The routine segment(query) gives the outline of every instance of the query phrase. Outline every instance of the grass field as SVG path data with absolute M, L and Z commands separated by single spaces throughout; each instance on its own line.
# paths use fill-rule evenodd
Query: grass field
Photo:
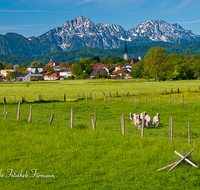
M 0 189 L 7 189 L 200 189 L 200 174 L 199 169 L 195 168 L 184 162 L 169 173 L 166 169 L 160 172 L 156 170 L 180 159 L 174 152 L 176 150 L 185 156 L 193 147 L 195 150 L 189 159 L 199 166 L 200 160 L 200 140 L 199 117 L 200 96 L 199 91 L 200 82 L 196 80 L 157 82 L 152 82 L 125 80 L 70 80 L 72 81 L 17 83 L 8 83 L 0 84 L 0 108 L 1 136 L 0 141 L 1 155 L 0 160 L 1 168 Z M 144 138 L 139 137 L 141 132 L 131 122 L 128 116 L 130 112 L 139 114 L 145 110 L 152 118 L 158 111 L 161 119 L 159 127 L 154 127 L 144 130 Z M 6 169 L 13 169 L 12 174 L 27 171 L 28 178 L 6 178 L 9 174 Z M 173 142 L 169 142 L 169 116 L 173 116 Z M 54 178 L 31 178 L 33 174 L 32 169 L 37 169 L 38 175 L 54 175 Z M 97 108 L 97 118 L 96 131 L 92 131 L 92 124 L 91 120 L 94 116 L 94 108 Z M 25 94 L 26 103 L 21 104 L 20 114 L 20 120 L 17 121 L 17 115 L 18 103 Z M 122 136 L 120 116 L 125 114 L 125 135 Z M 74 111 L 74 129 L 69 129 L 71 107 Z M 188 121 L 191 121 L 191 145 L 188 144 Z M 4 110 L 3 99 L 6 96 L 8 116 L 4 119 Z M 33 109 L 32 122 L 28 123 L 30 105 Z M 52 108 L 55 116 L 51 125 L 49 124 Z M 109 92 L 114 95 L 114 100 L 109 101 Z M 39 93 L 42 97 L 43 102 L 38 102 Z M 63 94 L 66 93 L 67 101 L 63 101 Z M 125 95 L 125 91 L 131 92 L 129 97 Z M 78 91 L 80 99 L 75 101 Z M 87 101 L 82 97 L 88 93 Z M 173 89 L 169 102 L 169 92 Z M 182 92 L 184 96 L 184 104 L 182 104 Z M 106 103 L 104 100 L 103 91 L 106 95 Z M 181 93 L 175 93 L 178 87 Z M 94 92 L 97 97 L 93 102 Z M 121 103 L 121 99 L 124 92 L 124 97 Z M 92 98 L 88 97 L 92 92 Z M 54 95 L 54 102 L 51 101 Z

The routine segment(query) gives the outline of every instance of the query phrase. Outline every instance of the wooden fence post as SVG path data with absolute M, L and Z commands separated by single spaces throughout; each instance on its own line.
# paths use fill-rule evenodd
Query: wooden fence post
M 109 102 L 111 102 L 111 92 L 109 92 Z
M 4 95 L 4 104 L 6 104 L 6 97 Z
M 166 95 L 167 91 L 165 88 L 165 93 Z
M 24 97 L 22 97 L 22 105 L 25 101 L 24 100 Z
M 122 97 L 120 101 L 121 103 L 123 100 L 124 94 L 122 94 Z
M 173 93 L 173 89 L 171 89 L 171 93 Z
M 184 104 L 184 94 L 182 92 L 182 104 Z
M 51 118 L 50 119 L 50 123 L 48 124 L 51 124 L 53 120 L 54 117 L 53 110 L 52 108 Z
M 64 101 L 66 101 L 66 93 L 64 93 Z
M 96 122 L 97 118 L 96 113 L 96 108 L 94 108 L 94 120 L 95 130 L 96 128 Z
M 173 118 L 171 116 L 171 143 L 173 140 Z
M 125 134 L 124 121 L 124 115 L 123 113 L 121 117 L 121 122 L 122 132 L 123 136 Z
M 88 93 L 86 93 L 86 100 L 87 102 Z
M 116 92 L 116 96 L 118 96 L 118 92 Z
M 177 92 L 178 94 L 180 91 L 178 87 Z
M 188 122 L 188 142 L 190 146 L 190 122 Z
M 169 129 L 170 127 L 169 132 L 169 139 L 172 143 L 173 139 L 173 120 L 171 116 L 170 117 L 170 122 L 169 127 L 170 125 Z
M 79 93 L 78 91 L 76 100 L 79 100 Z
M 30 106 L 30 112 L 28 122 L 31 122 L 32 116 L 32 106 Z
M 92 120 L 92 124 L 93 130 L 95 130 L 95 126 L 93 118 Z
M 85 100 L 85 96 L 83 92 L 83 97 Z
M 143 138 L 144 134 L 144 127 L 145 119 L 145 115 L 143 113 L 142 120 L 142 125 L 141 134 L 141 138 Z
M 6 109 L 6 104 L 4 102 L 4 119 L 6 119 L 8 111 L 7 113 Z
M 106 103 L 106 96 L 104 92 L 104 100 Z
M 94 119 L 92 119 L 92 122 L 93 130 L 96 130 L 96 108 L 94 108 Z
M 73 127 L 73 108 L 71 108 L 71 113 L 70 126 L 71 130 Z
M 18 105 L 18 109 L 17 120 L 21 119 L 20 118 L 20 101 Z

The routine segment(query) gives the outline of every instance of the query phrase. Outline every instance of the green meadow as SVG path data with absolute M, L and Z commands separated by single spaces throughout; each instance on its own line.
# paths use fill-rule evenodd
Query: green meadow
M 189 159 L 199 167 L 200 159 L 200 129 L 199 124 L 200 108 L 200 94 L 199 90 L 200 82 L 196 80 L 168 81 L 162 82 L 139 80 L 66 80 L 60 81 L 17 83 L 0 83 L 0 117 L 1 129 L 0 148 L 1 152 L 0 161 L 0 189 L 200 189 L 200 175 L 199 168 L 195 168 L 183 161 L 171 171 L 167 169 L 157 172 L 158 169 L 182 159 L 174 153 L 175 150 L 183 155 L 195 148 Z M 139 114 L 144 111 L 152 117 L 160 113 L 160 126 L 144 129 L 144 138 L 141 138 L 141 131 L 131 123 L 129 116 L 130 112 Z M 169 142 L 169 119 L 171 115 L 173 119 L 173 142 Z M 122 135 L 120 118 L 123 113 L 125 117 L 125 135 Z M 96 130 L 92 130 L 92 120 L 94 116 L 94 108 L 96 108 L 97 115 Z M 20 119 L 17 121 L 18 103 L 22 101 L 23 96 L 26 102 L 20 105 Z M 69 128 L 70 122 L 71 108 L 73 108 L 73 129 Z M 190 122 L 191 130 L 191 140 L 188 144 L 188 122 Z M 7 103 L 6 108 L 7 116 L 4 120 L 4 96 Z M 32 106 L 32 122 L 28 123 L 30 106 Z M 55 115 L 51 126 L 49 123 L 52 110 Z M 79 100 L 75 99 L 79 92 Z M 39 103 L 39 95 L 41 95 L 41 100 Z M 106 94 L 106 102 L 103 94 Z M 63 100 L 66 93 L 66 101 Z M 181 102 L 184 95 L 184 103 Z M 180 92 L 176 93 L 179 87 Z M 109 91 L 112 96 L 109 98 Z

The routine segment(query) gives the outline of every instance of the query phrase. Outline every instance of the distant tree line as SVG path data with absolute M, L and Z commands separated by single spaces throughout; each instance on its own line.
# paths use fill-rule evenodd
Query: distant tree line
M 144 59 L 139 62 L 136 63 L 132 70 L 130 74 L 133 78 L 155 78 L 158 82 L 159 80 L 174 79 L 180 79 L 178 78 L 187 79 L 196 78 L 200 77 L 200 56 L 199 54 L 195 54 L 191 55 L 189 51 L 190 50 L 186 50 L 184 55 L 176 53 L 172 53 L 168 55 L 165 49 L 165 48 L 157 46 L 158 47 L 153 47 L 149 49 L 149 50 L 145 56 Z

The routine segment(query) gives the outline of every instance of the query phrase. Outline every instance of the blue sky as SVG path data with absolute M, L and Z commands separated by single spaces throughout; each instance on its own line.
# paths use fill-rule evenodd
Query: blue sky
M 169 23 L 179 23 L 184 29 L 191 30 L 195 34 L 200 34 L 200 0 L 0 0 L 0 34 L 5 34 L 9 32 L 14 32 L 22 35 L 26 37 L 35 36 L 39 36 L 51 29 L 61 26 L 65 21 L 74 19 L 80 15 L 88 18 L 96 24 L 101 23 L 115 24 L 120 25 L 127 30 L 134 26 L 138 26 L 141 22 L 151 20 L 163 20 Z

